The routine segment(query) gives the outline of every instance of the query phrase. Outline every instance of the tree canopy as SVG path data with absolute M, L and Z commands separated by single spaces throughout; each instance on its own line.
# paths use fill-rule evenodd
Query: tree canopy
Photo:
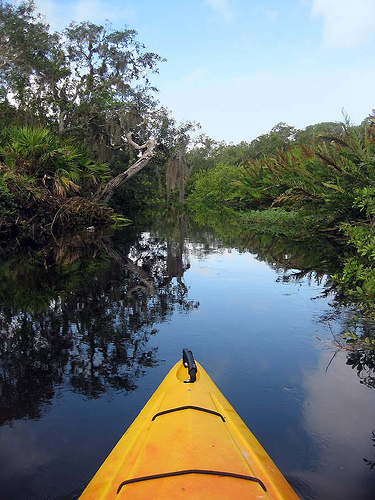
M 158 71 L 157 65 L 163 59 L 155 53 L 145 51 L 145 46 L 138 41 L 136 31 L 131 29 L 115 30 L 107 23 L 104 27 L 88 22 L 72 23 L 61 33 L 49 33 L 49 27 L 35 11 L 33 1 L 27 0 L 18 6 L 0 2 L 0 29 L 2 34 L 0 44 L 0 73 L 1 95 L 3 102 L 10 103 L 34 122 L 50 126 L 60 134 L 80 140 L 101 160 L 109 160 L 112 152 L 126 143 L 126 134 L 131 131 L 137 133 L 144 125 L 148 115 L 156 106 L 157 102 L 153 95 L 156 89 L 150 84 L 149 75 Z
M 62 138 L 73 140 L 86 148 L 94 160 L 109 163 L 112 168 L 121 164 L 120 172 L 113 169 L 114 177 L 107 186 L 92 194 L 95 201 L 108 202 L 115 190 L 132 177 L 159 155 L 164 155 L 165 173 L 169 170 L 168 183 L 172 188 L 178 187 L 182 193 L 186 174 L 186 164 L 184 154 L 190 139 L 189 134 L 198 125 L 188 122 L 178 125 L 167 110 L 159 106 L 156 96 L 156 89 L 150 81 L 150 74 L 158 72 L 158 64 L 165 60 L 155 53 L 147 51 L 144 45 L 138 41 L 136 31 L 127 27 L 121 30 L 113 29 L 109 23 L 98 25 L 88 22 L 72 23 L 60 33 L 51 33 L 48 25 L 36 11 L 32 0 L 26 0 L 17 6 L 0 0 L 0 106 L 4 112 L 1 120 L 3 126 L 16 124 L 48 127 Z

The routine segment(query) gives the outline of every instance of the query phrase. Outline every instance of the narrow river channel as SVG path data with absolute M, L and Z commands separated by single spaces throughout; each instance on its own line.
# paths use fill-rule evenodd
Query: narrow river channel
M 129 227 L 109 238 L 97 239 L 90 234 L 62 241 L 55 247 L 11 255 L 0 264 L 0 292 L 0 498 L 29 500 L 76 499 L 79 494 L 174 363 L 180 358 L 183 346 L 189 348 L 261 443 L 302 499 L 373 499 L 375 488 L 375 388 L 375 375 L 357 353 L 346 349 L 337 339 L 345 327 L 349 312 L 334 306 L 332 296 L 324 294 L 325 273 L 308 262 L 311 245 L 304 251 L 252 236 L 245 241 L 223 241 L 211 231 L 184 224 L 144 230 Z

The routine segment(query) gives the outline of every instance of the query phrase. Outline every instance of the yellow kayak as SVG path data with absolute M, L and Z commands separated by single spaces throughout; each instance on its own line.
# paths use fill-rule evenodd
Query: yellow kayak
M 166 499 L 170 498 L 229 499 L 297 499 L 297 496 L 263 448 L 213 382 L 199 363 L 195 362 L 191 351 L 184 349 L 183 358 L 170 371 L 102 465 L 80 497 L 82 500 L 93 499 Z

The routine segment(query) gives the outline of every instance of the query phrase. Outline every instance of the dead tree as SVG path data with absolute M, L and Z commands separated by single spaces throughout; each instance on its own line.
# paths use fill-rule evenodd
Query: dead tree
M 137 161 L 126 170 L 122 172 L 112 179 L 104 186 L 99 189 L 92 197 L 92 201 L 107 204 L 117 189 L 132 178 L 136 174 L 149 164 L 149 162 L 156 156 L 158 148 L 157 142 L 154 138 L 150 138 L 145 144 L 139 145 L 133 141 L 130 133 L 128 133 L 126 137 L 129 145 L 140 152 L 144 151 Z

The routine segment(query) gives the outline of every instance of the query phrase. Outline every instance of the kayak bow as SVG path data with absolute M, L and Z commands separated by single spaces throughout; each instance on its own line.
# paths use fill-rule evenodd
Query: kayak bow
M 279 470 L 253 435 L 201 366 L 195 362 L 191 351 L 184 349 L 183 358 L 170 371 L 132 424 L 114 448 L 82 494 L 81 500 L 156 498 L 202 498 L 206 499 L 229 498 L 296 500 L 298 498 Z M 186 380 L 189 373 L 190 379 Z

